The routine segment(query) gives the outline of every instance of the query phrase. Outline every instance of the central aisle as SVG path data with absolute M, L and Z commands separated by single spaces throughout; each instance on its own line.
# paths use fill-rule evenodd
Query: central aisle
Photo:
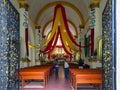
M 69 81 L 70 80 L 65 80 L 64 75 L 64 70 L 62 66 L 60 66 L 59 69 L 59 74 L 58 78 L 55 77 L 55 73 L 52 75 L 48 83 L 48 84 L 44 90 L 72 90 L 72 87 Z
M 65 80 L 64 75 L 64 70 L 62 64 L 59 68 L 59 74 L 58 78 L 55 77 L 55 73 L 54 70 L 50 78 L 50 79 L 47 84 L 45 88 L 25 88 L 20 90 L 73 90 L 71 85 L 69 81 L 70 80 Z

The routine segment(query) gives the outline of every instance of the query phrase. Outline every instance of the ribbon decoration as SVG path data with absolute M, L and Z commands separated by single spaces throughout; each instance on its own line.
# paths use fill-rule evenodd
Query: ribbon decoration
M 101 59 L 102 55 L 102 39 L 100 39 L 98 43 L 98 53 L 97 51 L 98 55 L 98 58 Z
M 69 33 L 68 35 L 66 30 L 66 32 L 63 31 L 67 29 L 66 28 L 67 23 L 66 26 L 62 16 L 62 11 L 61 7 L 62 7 L 59 3 L 55 8 L 54 18 L 53 21 L 53 25 L 51 26 L 53 26 L 51 31 L 47 36 L 46 43 L 42 46 L 46 46 L 47 45 L 46 49 L 42 52 L 46 53 L 47 52 L 48 54 L 48 49 L 50 52 L 50 47 L 52 47 L 52 44 L 51 46 L 52 43 L 49 43 L 55 41 L 54 43 L 54 46 L 57 41 L 56 41 L 57 40 L 53 40 L 53 37 L 54 37 L 54 38 L 55 39 L 56 37 L 53 36 L 56 35 L 55 34 L 55 33 L 59 32 L 57 33 L 61 35 L 61 39 L 64 49 L 67 53 L 72 54 L 71 50 L 69 49 L 75 50 L 73 51 L 78 51 L 75 47 L 74 43 L 72 43 L 69 37 Z M 60 26 L 58 25 L 60 22 Z M 59 27 L 60 30 L 58 30 Z M 65 37 L 66 35 L 67 37 L 68 38 Z M 70 33 L 72 36 L 71 32 Z M 49 45 L 49 49 L 48 47 Z
M 57 34 L 56 33 L 48 44 L 44 51 L 41 52 L 47 53 L 51 52 L 55 47 L 58 39 L 59 33 L 58 31 Z M 55 36 L 55 37 L 54 38 L 54 36 Z
M 43 46 L 49 45 L 48 44 L 52 38 L 58 28 L 58 24 L 60 15 L 59 12 L 60 14 L 60 7 L 56 12 L 56 8 L 55 11 L 56 13 L 54 17 L 55 17 L 55 20 L 53 22 L 53 26 L 51 31 L 47 36 L 46 42 Z
M 93 43 L 94 41 L 92 40 L 90 44 L 89 42 L 89 44 L 85 46 L 80 46 L 82 45 L 77 44 L 73 37 L 73 36 L 69 29 L 66 16 L 65 10 L 63 6 L 59 4 L 55 7 L 53 22 L 52 27 L 52 28 L 51 32 L 46 36 L 46 41 L 44 45 L 43 43 L 44 48 L 46 45 L 46 48 L 42 52 L 46 53 L 50 53 L 55 47 L 58 39 L 59 34 L 60 36 L 60 40 L 61 38 L 63 48 L 66 53 L 70 55 L 72 55 L 72 51 L 75 51 L 76 52 L 80 50 L 74 46 L 77 46 L 83 48 L 87 47 L 91 45 L 95 45 Z M 93 37 L 90 38 L 93 39 Z
M 30 43 L 28 43 L 28 47 L 34 49 L 40 49 L 40 47 L 38 46 L 36 46 Z
M 29 43 L 28 43 L 28 47 L 31 48 L 35 49 L 37 47 L 33 45 Z

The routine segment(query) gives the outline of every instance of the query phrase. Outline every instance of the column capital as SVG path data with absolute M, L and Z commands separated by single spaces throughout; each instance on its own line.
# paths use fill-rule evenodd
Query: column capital
M 84 29 L 84 25 L 79 25 L 80 30 L 81 29 Z
M 30 6 L 27 1 L 28 0 L 18 0 L 19 6 L 21 8 L 25 8 L 25 9 L 27 12 Z
M 42 27 L 39 25 L 35 25 L 35 29 L 40 29 Z
M 99 5 L 101 0 L 91 0 L 90 3 L 89 7 L 92 9 L 96 8 L 97 6 L 99 9 Z

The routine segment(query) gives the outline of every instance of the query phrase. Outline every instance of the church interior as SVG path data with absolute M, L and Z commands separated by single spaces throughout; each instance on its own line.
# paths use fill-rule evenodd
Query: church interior
M 113 53 L 114 55 L 112 40 L 113 42 L 114 38 L 112 27 L 112 0 L 0 0 L 0 11 L 4 12 L 0 14 L 0 22 L 2 23 L 0 33 L 0 38 L 2 41 L 0 44 L 0 52 L 4 52 L 0 54 L 1 58 L 0 66 L 1 70 L 0 79 L 0 90 L 114 90 L 115 86 L 114 79 L 114 74 L 113 67 L 114 63 L 113 59 Z M 69 64 L 66 67 L 65 62 Z

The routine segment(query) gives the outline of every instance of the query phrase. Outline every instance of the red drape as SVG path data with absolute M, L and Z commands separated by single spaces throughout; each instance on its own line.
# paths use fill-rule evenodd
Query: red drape
M 91 45 L 83 46 L 79 45 L 74 39 L 69 29 L 68 22 L 67 24 L 67 19 L 65 9 L 62 5 L 58 4 L 55 8 L 55 13 L 60 6 L 62 12 L 64 23 L 66 28 L 67 34 L 68 32 L 69 37 L 73 43 L 77 46 L 82 48 L 90 46 Z
M 28 28 L 25 28 L 25 38 L 26 50 L 26 55 L 29 56 L 29 52 L 28 45 Z
M 94 29 L 91 29 L 91 56 L 95 55 L 94 54 Z
M 58 40 L 59 32 L 57 32 L 56 39 L 54 34 L 54 37 L 53 36 L 50 42 L 48 44 L 44 51 L 41 51 L 45 53 L 50 53 L 54 48 L 56 46 L 57 40 Z M 53 43 L 54 42 L 54 43 Z M 53 45 L 52 45 L 53 44 Z
M 53 36 L 50 42 L 49 42 L 47 46 L 43 52 L 46 53 L 48 53 L 51 48 L 52 50 L 52 44 L 54 40 L 54 38 Z
M 71 31 L 70 33 L 69 26 L 68 25 L 66 16 L 65 9 L 62 5 L 58 4 L 55 8 L 54 13 L 53 22 L 52 27 L 53 27 L 55 23 L 54 23 L 56 15 L 57 9 L 60 8 L 61 8 L 62 13 L 63 17 L 63 19 L 66 29 L 67 34 L 68 32 L 69 37 L 74 44 L 75 45 L 81 48 L 87 47 L 91 47 L 91 55 L 93 55 L 94 49 L 94 29 L 91 30 L 91 41 L 88 45 L 84 46 L 82 46 L 77 43 L 76 42 L 73 37 Z M 49 53 L 53 50 L 56 45 L 58 38 L 59 34 L 60 35 L 61 43 L 62 41 L 62 46 L 65 52 L 71 56 L 72 58 L 71 54 L 72 56 L 72 54 L 68 52 L 64 45 L 62 37 L 61 36 L 60 29 L 58 26 L 58 29 L 50 41 L 47 46 L 44 50 L 44 51 L 41 52 L 48 53 Z M 56 34 L 58 35 L 55 35 Z

